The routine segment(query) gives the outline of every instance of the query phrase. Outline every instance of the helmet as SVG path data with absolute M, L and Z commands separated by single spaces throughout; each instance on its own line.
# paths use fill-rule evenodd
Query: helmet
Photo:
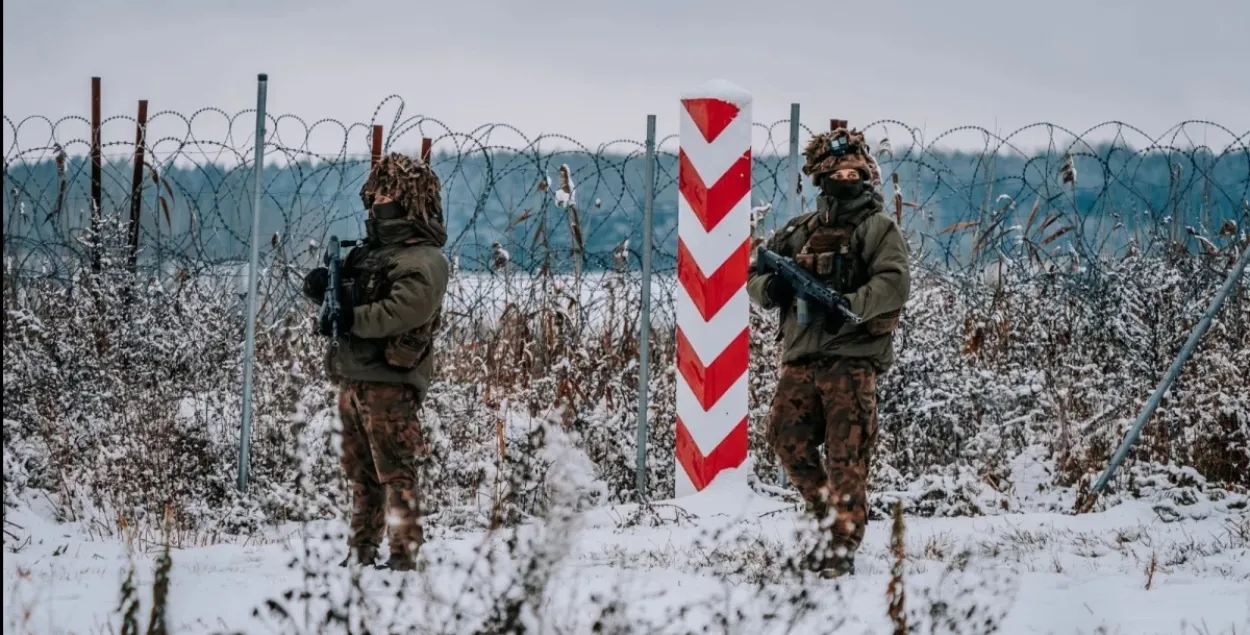
M 856 169 L 860 174 L 862 179 L 876 187 L 882 183 L 879 167 L 870 154 L 869 148 L 861 131 L 839 128 L 832 131 L 815 135 L 809 142 L 804 151 L 805 161 L 802 172 L 817 181 L 821 175 L 829 174 L 841 169 Z
M 378 162 L 371 170 L 360 191 L 361 200 L 366 209 L 372 208 L 377 195 L 385 195 L 394 200 L 403 210 L 409 220 L 443 222 L 440 180 L 428 164 L 399 153 L 390 153 L 381 157 Z

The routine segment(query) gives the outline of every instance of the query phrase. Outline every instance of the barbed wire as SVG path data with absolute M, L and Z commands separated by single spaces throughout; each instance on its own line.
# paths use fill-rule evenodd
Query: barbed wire
M 380 102 L 368 124 L 304 119 L 294 114 L 267 114 L 261 252 L 274 308 L 295 301 L 300 273 L 315 261 L 326 236 L 363 236 L 363 216 L 357 193 L 369 170 L 372 129 L 387 106 L 399 102 L 383 131 L 385 150 L 414 146 L 429 138 L 431 164 L 441 179 L 450 238 L 446 250 L 460 272 L 475 275 L 474 293 L 518 295 L 524 279 L 540 272 L 572 278 L 582 307 L 593 304 L 606 276 L 636 277 L 641 260 L 645 141 L 621 139 L 589 147 L 559 133 L 531 137 L 508 124 L 488 124 L 462 133 L 429 116 L 403 116 L 404 100 L 395 95 Z M 1209 121 L 1185 121 L 1155 137 L 1123 122 L 1108 122 L 1077 132 L 1049 123 L 1032 124 L 1002 135 L 976 125 L 953 128 L 926 140 L 923 130 L 892 119 L 862 125 L 886 180 L 881 191 L 926 265 L 955 272 L 1026 256 L 1036 264 L 1060 254 L 1088 264 L 1119 254 L 1153 250 L 1166 243 L 1218 250 L 1219 236 L 1240 235 L 1250 214 L 1250 131 L 1238 132 Z M 126 222 L 138 190 L 138 267 L 180 276 L 242 277 L 251 228 L 255 112 L 204 108 L 188 115 L 166 110 L 147 117 L 142 169 L 136 182 L 134 140 L 101 143 L 100 215 Z M 90 256 L 92 123 L 83 117 L 9 119 L 4 116 L 4 230 L 6 273 L 65 279 Z M 791 171 L 789 120 L 754 124 L 751 198 L 756 235 L 764 236 L 813 203 L 813 183 Z M 661 303 L 672 290 L 676 259 L 678 137 L 656 139 L 654 260 Z M 102 120 L 100 131 L 128 128 L 137 139 L 137 119 L 119 115 Z M 798 148 L 824 127 L 799 124 Z M 465 296 L 465 311 L 483 303 Z M 507 266 L 496 267 L 504 250 Z

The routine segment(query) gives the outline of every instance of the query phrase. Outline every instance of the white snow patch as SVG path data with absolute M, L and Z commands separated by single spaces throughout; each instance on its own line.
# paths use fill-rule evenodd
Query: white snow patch
M 1003 615 L 999 633 L 1178 632 L 1201 622 L 1209 633 L 1241 632 L 1250 621 L 1250 550 L 1228 528 L 1245 514 L 1165 523 L 1145 504 L 1135 503 L 1092 515 L 1014 514 L 985 518 L 907 518 L 905 532 L 907 605 L 913 624 L 926 624 L 933 601 Z M 628 506 L 591 511 L 572 544 L 552 545 L 562 534 L 526 526 L 522 559 L 535 552 L 558 559 L 542 564 L 546 585 L 523 611 L 533 633 L 589 632 L 606 601 L 617 600 L 622 632 L 703 633 L 730 606 L 731 632 L 767 633 L 786 628 L 766 616 L 775 612 L 798 621 L 790 632 L 831 633 L 888 632 L 885 596 L 890 564 L 888 522 L 870 522 L 855 576 L 839 584 L 789 577 L 770 568 L 769 557 L 784 557 L 799 549 L 793 536 L 798 516 L 784 505 L 750 491 L 740 471 L 730 471 L 700 494 L 653 505 L 666 511 L 654 526 L 623 524 Z M 276 530 L 262 539 L 174 550 L 169 612 L 175 632 L 289 632 L 251 613 L 253 608 L 309 583 L 291 558 L 315 569 L 330 598 L 351 596 L 351 570 L 340 568 L 342 523 L 330 521 Z M 42 633 L 93 632 L 117 623 L 118 588 L 128 566 L 126 550 L 116 538 L 91 538 L 84 526 L 51 523 L 26 507 L 6 513 L 6 529 L 19 534 L 20 541 L 7 542 L 4 562 L 5 630 Z M 507 533 L 472 532 L 429 541 L 423 551 L 430 564 L 424 573 L 361 572 L 360 585 L 370 602 L 395 615 L 394 628 L 419 632 L 473 633 L 504 594 L 517 593 L 519 576 L 534 574 L 527 561 L 510 558 L 506 550 Z M 135 555 L 144 623 L 150 602 L 153 555 Z M 799 615 L 785 599 L 801 592 L 818 592 L 822 600 Z M 1159 562 L 1149 591 L 1144 588 L 1151 556 Z M 309 615 L 325 615 L 324 599 L 316 599 Z M 409 581 L 402 602 L 395 597 L 399 581 Z M 292 613 L 302 621 L 303 606 L 294 604 Z
M 1035 444 L 1010 460 L 1010 472 L 1013 490 L 1011 498 L 1022 508 L 1018 511 L 1057 511 L 1061 506 L 1061 500 L 1069 500 L 1055 491 L 1051 485 L 1054 481 L 1054 472 L 1056 468 L 1053 458 L 1049 458 L 1046 448 Z
M 683 99 L 713 98 L 731 102 L 741 106 L 751 103 L 752 99 L 751 94 L 745 89 L 727 80 L 719 79 L 713 79 L 686 92 L 682 95 Z

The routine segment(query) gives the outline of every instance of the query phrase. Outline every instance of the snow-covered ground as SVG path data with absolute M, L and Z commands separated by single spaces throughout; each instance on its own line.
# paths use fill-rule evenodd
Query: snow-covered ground
M 193 546 L 204 537 L 182 536 L 186 547 L 173 550 L 169 610 L 171 632 L 349 632 L 344 626 L 318 628 L 330 604 L 349 606 L 360 591 L 379 616 L 370 632 L 471 633 L 501 604 L 496 598 L 526 595 L 510 584 L 522 579 L 540 590 L 519 614 L 532 633 L 871 633 L 890 632 L 886 590 L 890 578 L 889 521 L 873 521 L 857 563 L 858 575 L 840 583 L 804 578 L 783 571 L 781 559 L 797 550 L 798 515 L 785 503 L 754 492 L 734 471 L 697 496 L 652 505 L 605 508 L 525 527 L 516 547 L 506 546 L 513 531 L 486 532 L 437 529 L 423 552 L 431 562 L 423 573 L 363 571 L 355 587 L 351 570 L 335 566 L 343 554 L 341 522 L 329 521 L 277 529 L 266 539 Z M 1243 509 L 1170 522 L 1140 501 L 1087 515 L 1023 514 L 975 518 L 906 518 L 905 610 L 920 632 L 987 632 L 975 623 L 1000 616 L 1002 633 L 1250 633 L 1250 520 Z M 65 633 L 109 632 L 118 626 L 119 587 L 130 563 L 124 543 L 79 524 L 53 524 L 33 501 L 5 518 L 4 632 Z M 140 536 L 135 560 L 141 597 L 140 624 L 146 627 L 156 546 Z M 935 625 L 934 608 L 943 606 L 947 615 L 973 613 L 954 627 Z M 285 622 L 263 606 L 271 598 L 285 604 L 292 618 Z M 304 589 L 312 595 L 306 607 L 298 598 Z

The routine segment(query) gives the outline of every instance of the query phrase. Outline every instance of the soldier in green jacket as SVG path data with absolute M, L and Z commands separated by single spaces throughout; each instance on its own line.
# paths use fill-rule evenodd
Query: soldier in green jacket
M 382 157 L 359 192 L 368 216 L 365 241 L 347 254 L 342 267 L 340 338 L 327 356 L 327 372 L 340 386 L 339 409 L 342 426 L 342 465 L 354 491 L 348 559 L 371 565 L 376 560 L 383 535 L 389 523 L 390 556 L 383 568 L 406 570 L 416 567 L 416 556 L 425 538 L 420 521 L 420 478 L 427 451 L 419 414 L 433 375 L 433 340 L 439 324 L 451 266 L 441 250 L 448 236 L 443 221 L 439 180 L 429 166 L 396 152 Z M 328 287 L 328 271 L 323 267 L 312 270 L 304 280 L 303 293 L 319 305 Z M 331 324 L 320 324 L 321 333 L 329 337 Z
M 867 520 L 867 478 L 871 454 L 877 438 L 876 378 L 893 364 L 893 334 L 910 291 L 908 249 L 899 227 L 884 210 L 884 200 L 877 190 L 882 178 L 861 132 L 841 129 L 815 136 L 805 150 L 804 171 L 820 189 L 816 210 L 793 219 L 769 240 L 768 248 L 797 262 L 839 294 L 863 323 L 849 323 L 841 311 L 819 312 L 804 326 L 797 322 L 793 288 L 780 277 L 750 267 L 748 289 L 753 302 L 766 309 L 779 309 L 782 364 L 767 429 L 767 439 L 806 503 L 807 510 L 827 530 L 807 565 L 827 578 L 854 573 L 854 555 L 862 541 Z M 825 445 L 823 461 L 818 448 Z

